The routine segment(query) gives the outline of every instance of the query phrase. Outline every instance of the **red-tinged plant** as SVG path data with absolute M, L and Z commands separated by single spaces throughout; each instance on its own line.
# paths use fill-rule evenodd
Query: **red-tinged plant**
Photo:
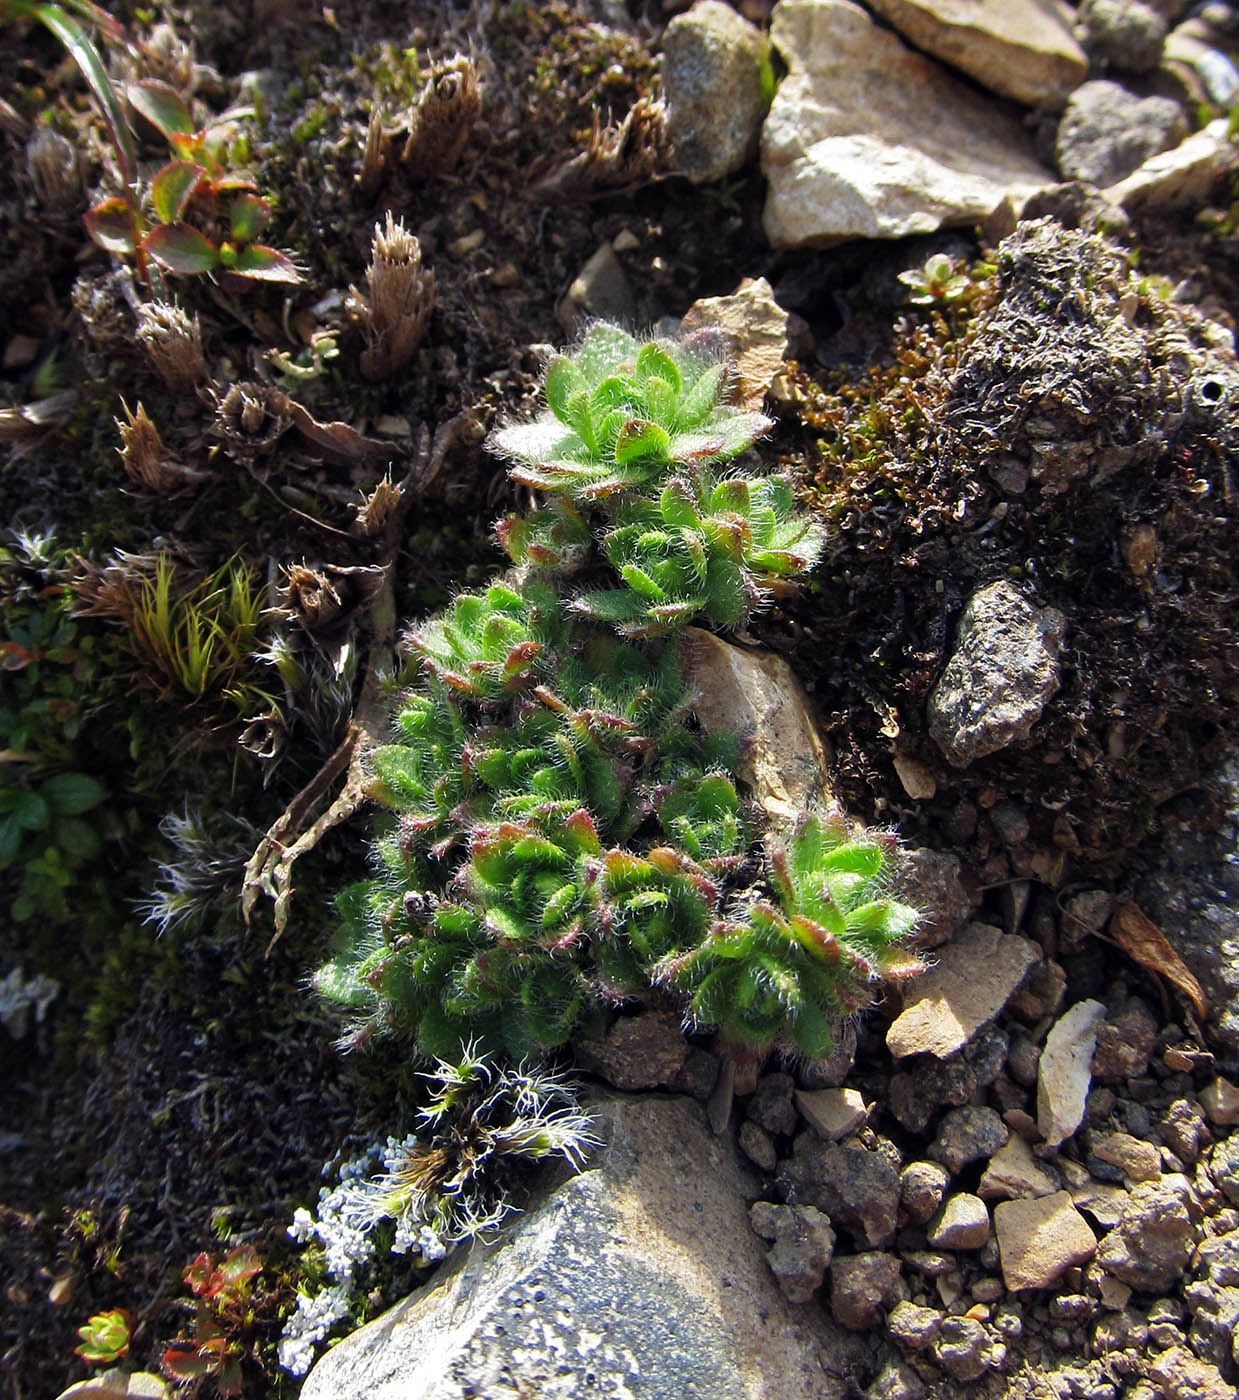
M 110 253 L 150 260 L 169 273 L 188 276 L 221 273 L 245 280 L 296 284 L 302 279 L 292 261 L 274 248 L 255 242 L 270 219 L 271 207 L 248 175 L 228 171 L 229 135 L 227 122 L 197 128 L 185 100 L 167 83 L 152 80 L 128 84 L 126 91 L 131 106 L 165 138 L 174 157 L 153 175 L 145 193 L 154 227 L 147 227 L 146 215 L 134 199 L 114 195 L 94 206 L 85 216 L 90 238 Z
M 130 1346 L 131 1322 L 129 1315 L 121 1309 L 113 1309 L 108 1312 L 91 1316 L 87 1323 L 77 1330 L 81 1343 L 74 1352 L 90 1365 L 109 1365 L 127 1354 Z
M 183 1276 L 185 1282 L 197 1298 L 193 1339 L 179 1338 L 165 1350 L 162 1361 L 165 1370 L 178 1381 L 195 1382 L 213 1378 L 219 1395 L 227 1398 L 242 1394 L 242 1363 L 249 1352 L 248 1337 L 255 1320 L 252 1279 L 262 1271 L 262 1261 L 252 1245 L 245 1244 L 233 1248 L 217 1266 L 207 1253 L 200 1253 Z

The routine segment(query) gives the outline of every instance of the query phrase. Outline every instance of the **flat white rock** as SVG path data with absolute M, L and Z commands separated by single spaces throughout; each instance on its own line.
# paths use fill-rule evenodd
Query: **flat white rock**
M 911 44 L 962 70 L 992 91 L 1030 106 L 1061 109 L 1071 91 L 1086 79 L 1089 65 L 1085 53 L 1073 37 L 1058 8 L 1045 0 L 869 0 L 870 7 L 890 22 Z
M 1099 1028 L 1107 1010 L 1101 1002 L 1091 999 L 1075 1003 L 1051 1028 L 1039 1061 L 1037 1093 L 1037 1117 L 1038 1127 L 1048 1147 L 1056 1147 L 1075 1133 L 1083 1119 L 1092 1073 L 1091 1066 Z
M 925 1052 L 943 1059 L 968 1044 L 977 1031 L 999 1014 L 1022 981 L 1029 967 L 1040 958 L 1040 949 L 1032 941 L 985 924 L 971 923 L 940 951 L 939 961 L 916 981 L 912 998 L 888 1029 L 886 1043 L 895 1059 Z
M 986 220 L 1008 197 L 1017 207 L 1037 190 L 1054 183 L 1054 177 L 1036 161 L 1030 136 L 1007 111 L 876 25 L 864 10 L 847 0 L 782 0 L 773 13 L 771 38 L 788 67 L 762 131 L 762 167 L 770 186 L 763 218 L 766 234 L 774 247 L 824 246 L 857 237 L 898 238 Z

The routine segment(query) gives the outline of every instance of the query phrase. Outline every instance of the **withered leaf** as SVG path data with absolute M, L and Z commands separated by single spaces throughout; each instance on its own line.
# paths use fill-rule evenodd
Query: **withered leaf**
M 1202 1022 L 1208 1014 L 1208 1004 L 1201 985 L 1162 932 L 1134 901 L 1126 900 L 1119 904 L 1110 922 L 1110 932 L 1126 953 L 1140 965 L 1165 977 L 1189 998 Z

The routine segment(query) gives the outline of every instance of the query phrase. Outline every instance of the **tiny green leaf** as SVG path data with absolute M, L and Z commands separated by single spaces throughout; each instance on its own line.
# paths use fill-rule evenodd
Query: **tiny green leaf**
M 302 278 L 294 263 L 285 254 L 264 245 L 254 244 L 239 251 L 230 270 L 236 274 L 248 280 L 261 281 L 294 285 L 301 283 Z
M 219 265 L 218 250 L 201 232 L 187 224 L 180 223 L 155 227 L 143 240 L 143 246 L 151 258 L 166 270 L 179 275 L 200 275 L 211 271 Z
M 41 784 L 40 791 L 55 812 L 62 815 L 78 815 L 96 807 L 105 799 L 105 789 L 97 780 L 85 774 L 70 772 L 52 776 Z
M 243 192 L 233 201 L 230 211 L 230 227 L 234 241 L 244 244 L 251 243 L 262 231 L 270 220 L 271 208 L 269 202 L 249 192 Z
M 95 243 L 106 251 L 123 256 L 132 255 L 136 250 L 134 214 L 123 197 L 115 196 L 104 200 L 87 211 L 84 217 L 88 234 Z
M 126 93 L 132 106 L 169 141 L 174 134 L 189 135 L 195 131 L 195 126 L 188 108 L 175 89 L 166 83 L 154 79 L 128 84 Z
M 640 459 L 650 458 L 660 461 L 666 461 L 670 437 L 666 430 L 647 420 L 632 417 L 624 425 L 616 439 L 614 451 L 615 461 L 621 466 Z
M 175 160 L 165 165 L 152 179 L 150 189 L 152 205 L 160 224 L 172 224 L 180 220 L 206 171 L 204 167 L 191 161 Z
M 569 357 L 561 355 L 553 358 L 547 370 L 546 387 L 547 404 L 558 420 L 568 426 L 573 426 L 568 410 L 569 400 L 574 394 L 586 390 L 586 386 L 576 365 Z

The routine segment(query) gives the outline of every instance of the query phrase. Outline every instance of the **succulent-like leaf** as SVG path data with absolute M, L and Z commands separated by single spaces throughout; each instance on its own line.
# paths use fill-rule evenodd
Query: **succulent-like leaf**
M 95 243 L 106 251 L 123 256 L 132 256 L 136 250 L 135 225 L 133 212 L 126 200 L 118 196 L 107 198 L 87 211 L 84 218 L 88 234 Z
M 150 188 L 151 201 L 156 216 L 161 224 L 173 224 L 180 220 L 206 172 L 203 166 L 192 161 L 174 160 L 162 167 L 152 178 Z
M 175 89 L 168 84 L 156 79 L 127 84 L 126 93 L 132 106 L 169 141 L 175 135 L 189 135 L 195 132 L 195 125 L 188 108 Z
M 219 250 L 200 231 L 187 224 L 177 223 L 156 227 L 145 236 L 141 245 L 151 258 L 167 271 L 182 275 L 200 275 L 214 270 L 219 264 Z
M 236 242 L 242 244 L 252 243 L 268 224 L 271 216 L 271 207 L 268 201 L 244 190 L 232 201 L 229 213 L 231 235 Z
M 284 254 L 273 248 L 259 244 L 251 244 L 238 252 L 229 270 L 236 275 L 248 280 L 294 285 L 300 284 L 303 279 L 295 264 Z

